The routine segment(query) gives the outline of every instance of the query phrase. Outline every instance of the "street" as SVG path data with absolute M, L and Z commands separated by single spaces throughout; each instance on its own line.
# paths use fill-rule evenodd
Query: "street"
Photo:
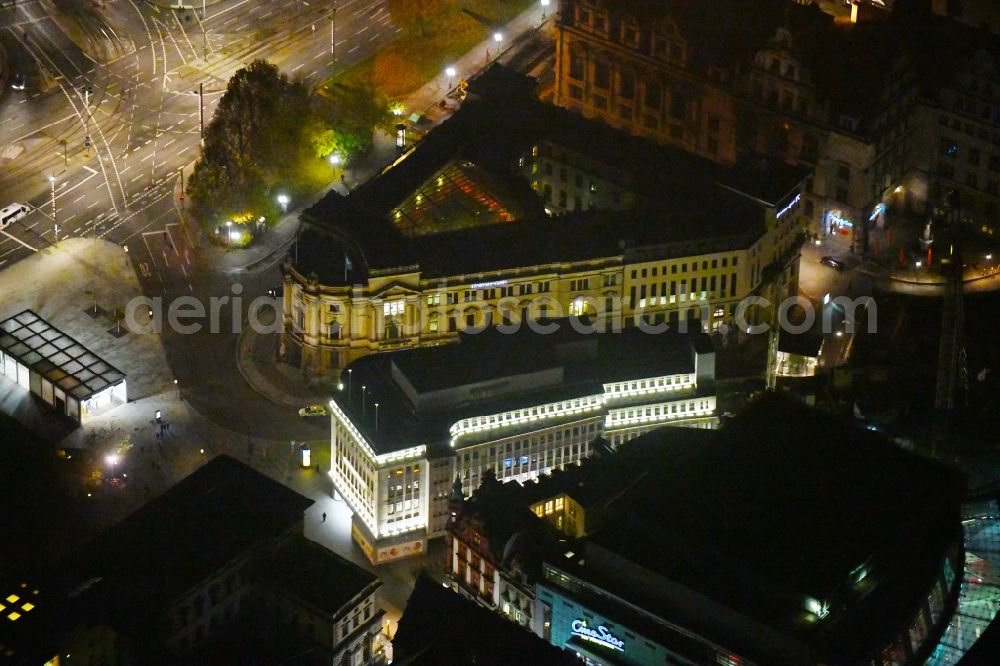
M 61 238 L 79 236 L 96 237 L 131 246 L 146 232 L 163 232 L 168 224 L 177 222 L 172 195 L 178 178 L 197 158 L 202 115 L 198 102 L 203 98 L 205 123 L 209 120 L 231 74 L 256 57 L 266 57 L 287 72 L 315 85 L 335 71 L 370 56 L 396 34 L 384 2 L 341 2 L 332 31 L 328 9 L 299 0 L 277 4 L 228 0 L 207 5 L 207 17 L 189 9 L 165 9 L 151 3 L 112 3 L 101 13 L 85 2 L 79 14 L 62 15 L 42 0 L 29 0 L 0 10 L 0 42 L 9 59 L 9 70 L 26 76 L 25 91 L 5 88 L 0 95 L 0 201 L 30 204 L 33 212 L 1 232 L 0 267 L 13 263 Z M 331 54 L 331 37 L 336 34 L 336 49 Z
M 199 152 L 201 122 L 208 123 L 232 73 L 257 57 L 267 58 L 283 71 L 312 85 L 374 54 L 398 34 L 384 1 L 339 1 L 334 20 L 327 4 L 300 0 L 270 3 L 224 0 L 179 9 L 155 2 L 75 3 L 73 13 L 59 13 L 50 0 L 27 0 L 0 8 L 0 81 L 0 204 L 29 204 L 31 213 L 0 231 L 0 279 L 6 316 L 30 306 L 64 328 L 128 374 L 129 402 L 81 427 L 53 418 L 44 406 L 0 377 L 4 409 L 63 447 L 91 450 L 100 466 L 127 440 L 130 445 L 103 474 L 118 480 L 95 494 L 79 493 L 82 531 L 114 523 L 218 454 L 235 456 L 316 501 L 305 518 L 305 535 L 368 569 L 373 569 L 350 538 L 350 511 L 336 499 L 327 473 L 298 465 L 297 444 L 310 441 L 320 470 L 329 469 L 329 421 L 302 418 L 287 403 L 264 394 L 246 380 L 237 358 L 250 303 L 281 282 L 278 264 L 295 240 L 298 209 L 309 202 L 294 202 L 288 216 L 249 250 L 230 251 L 206 240 L 197 226 L 185 223 L 181 193 Z M 161 333 L 112 332 L 114 314 L 139 296 L 162 299 L 163 312 L 181 296 L 220 304 L 214 315 L 219 325 L 187 334 L 165 325 Z M 419 568 L 436 565 L 438 543 L 428 556 L 378 567 L 387 615 L 394 629 Z M 370 160 L 347 174 L 349 183 L 357 183 L 396 157 L 392 136 L 378 137 Z M 412 108 L 432 108 L 447 88 L 435 78 L 407 100 Z M 541 24 L 537 7 L 512 23 L 512 41 Z M 480 68 L 487 41 L 456 62 L 463 77 Z M 2 73 L 24 75 L 25 90 L 13 90 Z M 266 346 L 254 352 L 262 364 L 274 366 Z

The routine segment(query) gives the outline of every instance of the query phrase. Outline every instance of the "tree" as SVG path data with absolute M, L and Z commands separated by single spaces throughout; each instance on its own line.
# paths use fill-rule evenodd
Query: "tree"
M 334 129 L 319 129 L 310 142 L 310 153 L 314 158 L 327 159 L 331 154 L 336 153 L 347 160 L 367 148 L 367 143 L 363 137 L 349 131 Z
M 376 128 L 390 126 L 389 101 L 374 85 L 370 83 L 354 87 L 338 86 L 335 93 L 336 113 L 336 121 L 345 130 L 354 132 L 359 134 L 370 133 Z
M 304 129 L 302 118 L 309 110 L 309 95 L 305 85 L 298 81 L 291 81 L 273 65 L 263 60 L 257 60 L 234 73 L 205 133 L 202 155 L 195 167 L 189 182 L 189 192 L 197 212 L 206 221 L 213 221 L 218 214 L 241 213 L 251 209 L 264 215 L 272 206 L 267 193 L 277 183 L 293 177 L 299 157 Z

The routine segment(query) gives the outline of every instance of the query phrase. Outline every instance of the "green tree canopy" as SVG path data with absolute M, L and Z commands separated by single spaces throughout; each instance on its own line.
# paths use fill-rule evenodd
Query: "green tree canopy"
M 273 65 L 263 60 L 257 60 L 234 74 L 205 132 L 202 156 L 196 165 L 189 184 L 191 196 L 202 212 L 223 213 L 239 212 L 258 205 L 271 186 L 291 175 L 298 160 L 303 129 L 302 116 L 309 111 L 309 92 L 301 82 L 290 80 Z

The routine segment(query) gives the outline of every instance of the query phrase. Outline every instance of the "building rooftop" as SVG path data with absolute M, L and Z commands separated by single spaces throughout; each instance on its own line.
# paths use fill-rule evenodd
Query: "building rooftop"
M 778 351 L 808 357 L 818 357 L 823 344 L 823 336 L 819 334 L 805 333 L 795 334 L 782 330 L 779 334 Z
M 518 76 L 496 65 L 470 84 L 469 97 L 458 112 L 431 132 L 395 164 L 345 196 L 332 191 L 302 215 L 306 222 L 295 265 L 304 276 L 313 273 L 326 285 L 345 282 L 342 258 L 346 253 L 354 264 L 348 282 L 362 282 L 373 270 L 417 266 L 427 278 L 505 270 L 516 267 L 621 256 L 627 248 L 711 240 L 712 246 L 702 253 L 745 247 L 764 232 L 765 207 L 792 195 L 809 174 L 805 170 L 753 157 L 753 179 L 742 166 L 725 172 L 711 162 L 672 147 L 659 145 L 533 98 L 529 86 L 496 84 Z M 536 192 L 518 172 L 518 160 L 542 144 L 552 145 L 586 170 L 589 163 L 600 176 L 637 195 L 636 204 L 626 211 L 594 210 L 549 216 Z M 468 253 L 468 247 L 490 247 L 490 253 Z
M 487 472 L 481 485 L 473 491 L 470 497 L 462 502 L 462 507 L 454 521 L 449 523 L 449 530 L 460 535 L 466 525 L 471 525 L 487 540 L 490 552 L 496 561 L 503 566 L 510 566 L 516 558 L 521 569 L 533 579 L 539 576 L 543 549 L 545 545 L 547 529 L 546 524 L 520 501 L 517 485 L 510 483 L 500 483 L 493 472 Z
M 804 83 L 813 90 L 830 124 L 837 125 L 841 113 L 859 119 L 858 134 L 881 131 L 870 121 L 897 96 L 893 84 L 913 75 L 922 95 L 934 99 L 979 52 L 1000 53 L 1000 36 L 931 12 L 929 2 L 887 3 L 892 13 L 862 3 L 858 24 L 837 22 L 816 3 L 790 2 L 786 0 L 701 0 L 697 2 L 671 2 L 667 0 L 615 0 L 604 3 L 613 15 L 633 18 L 641 25 L 655 25 L 669 19 L 675 23 L 685 43 L 685 70 L 710 80 L 712 68 L 721 68 L 729 73 L 747 71 L 757 52 L 770 44 L 789 51 L 806 69 Z M 776 45 L 773 39 L 779 29 L 787 31 L 791 41 Z M 564 11 L 560 20 L 565 24 L 572 24 L 572 14 Z
M 410 666 L 438 664 L 497 666 L 521 663 L 554 666 L 577 664 L 575 656 L 556 647 L 488 609 L 443 587 L 425 573 L 421 573 L 407 602 L 393 639 L 394 663 Z
M 371 593 L 381 585 L 377 576 L 345 559 L 321 545 L 299 535 L 284 542 L 273 552 L 261 558 L 254 567 L 254 575 L 262 583 L 301 600 L 329 616 L 337 616 L 340 612 L 353 610 L 353 605 L 349 606 L 350 602 L 363 593 Z
M 0 347 L 9 354 L 76 399 L 82 401 L 125 379 L 125 374 L 88 350 L 74 339 L 53 326 L 29 309 L 24 311 L 0 323 Z
M 622 457 L 634 444 L 670 449 L 674 455 L 664 458 L 614 499 L 598 529 L 589 536 L 589 542 L 809 645 L 818 661 L 850 664 L 873 645 L 889 644 L 893 628 L 903 626 L 941 568 L 946 549 L 960 537 L 959 506 L 965 484 L 959 473 L 939 463 L 904 452 L 875 434 L 775 395 L 766 395 L 718 432 L 706 433 L 697 443 L 679 429 L 661 428 L 623 446 Z M 779 663 L 774 655 L 755 654 L 753 646 L 734 644 L 708 616 L 691 614 L 652 588 L 626 585 L 616 575 L 593 564 L 596 558 L 589 550 L 585 564 L 560 562 L 556 565 L 595 583 L 644 608 L 691 629 L 761 663 Z M 818 622 L 803 621 L 806 597 L 829 601 L 830 615 Z M 863 593 L 852 585 L 859 570 L 868 572 Z
M 81 598 L 91 599 L 95 596 L 104 600 L 114 626 L 142 628 L 176 598 L 236 559 L 285 535 L 302 520 L 303 513 L 313 502 L 248 466 L 226 455 L 219 455 L 101 535 L 74 555 L 66 565 L 67 587 L 79 587 Z
M 496 413 L 602 393 L 604 383 L 649 377 L 693 373 L 696 369 L 694 344 L 705 353 L 704 334 L 647 334 L 637 328 L 618 333 L 590 334 L 574 332 L 568 320 L 557 320 L 558 332 L 552 335 L 537 334 L 524 327 L 516 334 L 505 335 L 492 328 L 475 335 L 462 335 L 459 343 L 366 356 L 351 364 L 342 376 L 343 390 L 333 395 L 336 402 L 379 454 L 421 445 L 448 447 L 450 425 L 464 418 Z M 374 403 L 379 402 L 377 429 Z M 362 386 L 366 400 L 362 406 Z M 521 427 L 537 427 L 537 423 Z

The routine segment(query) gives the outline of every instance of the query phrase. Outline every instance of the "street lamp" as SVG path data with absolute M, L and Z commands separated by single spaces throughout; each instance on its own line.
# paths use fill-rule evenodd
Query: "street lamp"
M 287 207 L 290 201 L 289 197 L 285 194 L 279 194 L 277 197 L 277 201 L 281 207 L 282 212 L 287 212 Z
M 375 432 L 377 435 L 378 431 L 378 413 L 379 403 L 375 401 L 374 405 L 375 409 Z
M 340 165 L 341 161 L 341 156 L 337 152 L 330 154 L 329 159 L 331 165 L 336 166 Z
M 550 4 L 550 0 L 540 0 L 542 8 L 542 21 L 544 22 L 547 16 L 547 10 Z
M 118 455 L 114 454 L 110 454 L 106 456 L 106 461 L 111 469 L 111 476 L 114 477 L 114 470 L 115 466 L 119 460 Z
M 55 180 L 55 176 L 51 173 L 49 176 L 51 195 L 51 201 L 52 217 L 54 225 L 54 242 L 58 242 L 58 230 L 56 202 Z
M 494 59 L 499 58 L 501 50 L 501 44 L 503 40 L 503 35 L 501 31 L 497 31 L 493 33 L 493 40 L 497 46 L 497 50 L 496 55 Z M 488 65 L 490 61 L 489 54 L 489 50 L 487 46 L 486 53 L 486 59 L 484 67 Z
M 453 66 L 448 66 L 445 71 L 445 73 L 448 78 L 448 87 L 450 91 L 454 86 L 454 80 L 457 74 L 457 69 Z
M 227 243 L 231 248 L 232 244 L 232 233 L 231 229 L 232 225 L 232 221 L 227 219 L 226 223 L 227 231 L 226 235 Z

